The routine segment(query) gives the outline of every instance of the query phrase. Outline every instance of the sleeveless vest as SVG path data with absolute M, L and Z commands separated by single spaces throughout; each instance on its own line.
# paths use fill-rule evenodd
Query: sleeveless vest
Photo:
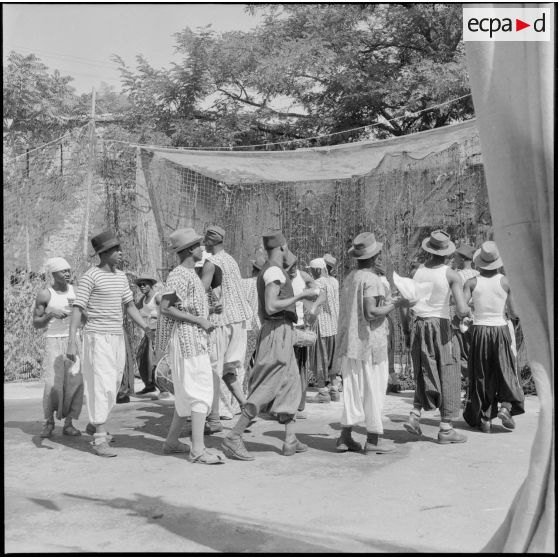
M 257 289 L 260 317 L 264 320 L 287 320 L 296 323 L 298 319 L 295 304 L 290 305 L 285 309 L 270 315 L 267 312 L 265 306 L 265 285 L 263 277 L 265 271 L 271 267 L 279 267 L 271 264 L 268 260 L 261 270 L 257 278 Z M 290 279 L 283 269 L 281 269 L 285 279 L 285 282 L 280 287 L 279 299 L 286 299 L 294 296 L 292 284 Z

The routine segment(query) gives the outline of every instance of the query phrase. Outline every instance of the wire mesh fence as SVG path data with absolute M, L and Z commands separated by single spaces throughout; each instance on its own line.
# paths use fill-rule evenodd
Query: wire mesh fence
M 269 229 L 282 229 L 302 266 L 328 251 L 338 259 L 337 275 L 341 283 L 354 264 L 346 252 L 353 238 L 364 230 L 372 230 L 384 245 L 382 256 L 389 279 L 393 271 L 408 276 L 411 268 L 423 257 L 420 247 L 421 240 L 437 227 L 447 230 L 455 241 L 476 245 L 491 237 L 492 229 L 478 137 L 418 160 L 403 154 L 388 158 L 368 174 L 340 180 L 294 182 L 226 184 L 157 156 L 150 150 L 137 148 L 123 142 L 96 138 L 94 151 L 87 127 L 76 131 L 60 142 L 26 156 L 4 162 L 4 266 L 5 296 L 17 298 L 21 289 L 17 277 L 39 274 L 48 256 L 62 255 L 69 260 L 78 276 L 96 261 L 84 240 L 103 229 L 112 228 L 120 238 L 124 255 L 124 268 L 131 273 L 156 273 L 162 282 L 176 262 L 175 257 L 168 249 L 168 234 L 180 227 L 192 227 L 201 233 L 210 224 L 218 224 L 226 230 L 225 248 L 236 258 L 244 277 L 249 275 L 252 259 L 262 252 L 261 235 Z M 403 373 L 408 373 L 410 359 L 404 346 L 399 321 L 395 315 L 396 364 Z M 38 376 L 40 364 L 40 351 L 35 350 L 36 358 L 25 370 L 11 370 L 12 377 Z M 32 313 L 33 294 L 40 284 L 32 276 L 33 286 L 20 303 L 20 312 Z M 28 350 L 22 342 L 5 352 L 5 366 L 16 363 L 15 352 Z M 518 368 L 526 369 L 527 359 L 521 343 Z M 40 336 L 27 322 L 24 335 Z M 12 316 L 7 323 L 5 309 L 5 328 L 18 327 Z M 88 184 L 88 173 L 92 170 L 93 180 Z

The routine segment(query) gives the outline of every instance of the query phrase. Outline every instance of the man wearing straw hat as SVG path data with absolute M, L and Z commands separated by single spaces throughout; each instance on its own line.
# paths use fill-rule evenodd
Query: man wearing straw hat
M 336 355 L 340 362 L 344 393 L 343 410 L 341 420 L 342 432 L 336 444 L 338 451 L 361 451 L 361 445 L 352 438 L 352 427 L 364 422 L 367 433 L 365 452 L 388 453 L 395 451 L 393 441 L 383 438 L 382 414 L 388 381 L 388 359 L 387 330 L 385 324 L 385 316 L 396 308 L 406 303 L 403 299 L 393 299 L 388 304 L 382 305 L 384 290 L 379 277 L 374 271 L 375 261 L 382 248 L 382 243 L 377 242 L 372 232 L 363 232 L 355 237 L 352 246 L 347 253 L 357 261 L 357 269 L 352 271 L 345 279 L 340 299 L 340 309 L 339 326 L 336 344 Z
M 189 452 L 189 460 L 194 463 L 211 465 L 223 463 L 221 457 L 208 451 L 204 443 L 204 424 L 213 399 L 213 376 L 210 359 L 209 334 L 215 327 L 208 319 L 210 310 L 205 290 L 202 283 L 195 270 L 195 263 L 202 258 L 201 242 L 203 237 L 190 228 L 175 230 L 169 237 L 172 248 L 180 260 L 180 264 L 173 269 L 167 279 L 165 291 L 162 295 L 160 310 L 161 318 L 157 339 L 157 350 L 167 354 L 173 380 L 175 399 L 175 411 L 163 449 L 166 454 Z M 191 449 L 179 441 L 180 433 L 188 416 L 191 416 Z
M 241 386 L 244 375 L 244 362 L 247 345 L 247 322 L 252 318 L 252 311 L 246 299 L 242 284 L 242 279 L 238 265 L 234 258 L 224 250 L 223 243 L 226 235 L 225 230 L 218 226 L 212 225 L 206 229 L 204 241 L 205 248 L 211 255 L 204 264 L 202 272 L 202 281 L 206 291 L 210 290 L 216 267 L 220 268 L 222 272 L 221 294 L 222 312 L 212 314 L 209 319 L 215 326 L 212 338 L 211 359 L 214 377 L 214 396 L 211 411 L 208 417 L 208 424 L 211 432 L 218 432 L 223 429 L 220 419 L 220 401 L 221 393 L 220 384 L 221 378 L 240 407 L 245 403 L 245 396 Z
M 122 262 L 122 252 L 119 241 L 111 231 L 105 231 L 91 239 L 91 243 L 100 260 L 99 264 L 91 268 L 81 277 L 73 306 L 73 311 L 70 324 L 67 357 L 75 362 L 77 351 L 76 332 L 83 313 L 87 311 L 87 320 L 83 330 L 83 349 L 82 368 L 89 421 L 86 431 L 94 435 L 93 450 L 97 455 L 104 457 L 113 457 L 117 455 L 109 446 L 105 425 L 116 400 L 125 365 L 126 353 L 123 326 L 123 306 L 130 318 L 146 332 L 151 334 L 151 329 L 140 314 L 134 303 L 127 277 L 118 267 Z
M 63 435 L 78 436 L 82 433 L 72 423 L 72 419 L 78 420 L 82 408 L 84 388 L 79 359 L 73 363 L 65 357 L 68 340 L 70 320 L 66 319 L 71 314 L 71 305 L 75 297 L 73 286 L 69 283 L 71 266 L 62 256 L 48 259 L 45 265 L 46 273 L 52 280 L 52 285 L 38 292 L 33 313 L 33 324 L 35 328 L 46 329 L 46 347 L 43 365 L 45 386 L 43 397 L 43 405 L 45 424 L 41 433 L 43 439 L 51 436 L 55 426 L 54 418 L 64 419 Z
M 469 351 L 468 370 L 469 381 L 467 401 L 463 415 L 467 423 L 487 433 L 491 431 L 492 421 L 497 415 L 506 429 L 512 430 L 516 427 L 513 416 L 524 413 L 524 394 L 517 375 L 515 354 L 513 353 L 511 333 L 506 320 L 505 312 L 507 305 L 513 315 L 511 292 L 508 280 L 499 270 L 503 265 L 496 244 L 487 240 L 474 255 L 474 263 L 479 272 L 478 276 L 467 280 L 464 287 L 464 295 L 466 303 L 473 299 L 473 323 L 471 329 L 471 339 Z
M 253 367 L 249 394 L 238 421 L 223 441 L 222 448 L 227 457 L 247 461 L 255 459 L 247 450 L 242 439 L 242 435 L 248 426 L 257 416 L 261 407 L 273 400 L 271 412 L 276 413 L 279 422 L 285 425 L 285 442 L 283 446 L 283 455 L 291 456 L 297 453 L 307 451 L 308 447 L 297 440 L 294 428 L 295 415 L 300 402 L 301 392 L 300 379 L 293 348 L 294 336 L 294 324 L 297 320 L 295 304 L 299 300 L 314 300 L 318 293 L 314 290 L 305 290 L 297 296 L 293 295 L 292 282 L 283 269 L 288 252 L 287 241 L 281 232 L 273 232 L 263 236 L 263 243 L 268 255 L 268 259 L 257 278 L 258 306 L 262 327 L 259 335 L 254 368 Z
M 469 309 L 465 303 L 459 275 L 446 264 L 446 258 L 455 252 L 455 245 L 445 231 L 435 230 L 422 243 L 422 249 L 429 254 L 428 260 L 416 270 L 413 279 L 418 282 L 432 285 L 431 293 L 428 299 L 417 303 L 413 308 L 416 317 L 414 322 L 411 345 L 411 354 L 416 383 L 413 409 L 404 427 L 412 434 L 421 436 L 420 419 L 422 409 L 429 410 L 440 409 L 441 417 L 438 444 L 462 443 L 467 440 L 465 435 L 455 430 L 452 422 L 459 417 L 461 405 L 461 376 L 458 356 L 453 340 L 453 332 L 450 321 L 450 295 L 455 300 L 456 313 L 460 318 L 470 315 Z M 409 323 L 407 315 L 404 319 L 404 330 L 409 332 Z

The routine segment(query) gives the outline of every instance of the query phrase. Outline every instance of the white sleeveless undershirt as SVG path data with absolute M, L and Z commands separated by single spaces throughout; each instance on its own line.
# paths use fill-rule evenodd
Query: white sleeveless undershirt
M 153 326 L 157 322 L 158 316 L 158 311 L 159 307 L 156 302 L 156 294 L 153 295 L 150 301 L 147 304 L 144 297 L 142 307 L 139 309 L 140 313 L 145 319 L 149 320 L 149 325 Z
M 502 274 L 499 273 L 491 277 L 487 277 L 480 275 L 476 277 L 476 285 L 472 293 L 473 305 L 474 309 L 473 314 L 473 325 L 494 326 L 503 326 L 508 325 L 505 316 L 505 307 L 508 295 L 501 285 Z
M 417 316 L 424 318 L 441 318 L 450 319 L 450 309 L 449 304 L 451 291 L 446 275 L 448 268 L 447 264 L 436 268 L 428 268 L 423 265 L 418 268 L 413 278 L 416 281 L 420 283 L 432 283 L 432 292 L 429 299 L 417 303 L 413 309 Z
M 67 317 L 63 319 L 55 318 L 53 317 L 48 323 L 46 331 L 46 337 L 65 337 L 69 335 L 70 315 L 72 311 L 68 298 L 72 301 L 75 300 L 75 294 L 72 286 L 68 284 L 68 291 L 64 293 L 57 292 L 51 287 L 48 288 L 50 295 L 50 299 L 45 309 L 45 314 L 54 311 L 67 313 Z

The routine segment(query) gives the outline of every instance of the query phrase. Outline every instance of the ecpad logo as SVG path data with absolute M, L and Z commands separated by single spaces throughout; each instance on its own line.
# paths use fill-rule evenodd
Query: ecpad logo
M 463 41 L 550 41 L 552 36 L 550 27 L 554 24 L 551 8 L 497 8 L 491 7 L 463 8 Z

